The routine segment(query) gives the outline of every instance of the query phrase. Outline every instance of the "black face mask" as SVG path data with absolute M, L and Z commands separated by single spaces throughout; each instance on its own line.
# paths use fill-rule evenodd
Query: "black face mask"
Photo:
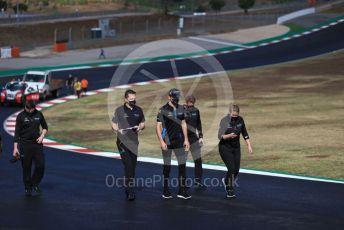
M 24 107 L 26 112 L 31 115 L 32 113 L 33 115 L 34 109 L 33 111 L 29 111 L 32 109 L 25 107 Z
M 179 102 L 179 98 L 172 98 L 172 100 L 171 101 L 174 106 L 177 106 Z
M 129 106 L 133 107 L 134 106 L 136 105 L 136 100 L 133 100 L 128 102 Z
M 238 119 L 238 117 L 231 117 L 231 121 L 237 121 Z
M 195 106 L 193 105 L 187 105 L 186 103 L 186 107 L 191 108 Z

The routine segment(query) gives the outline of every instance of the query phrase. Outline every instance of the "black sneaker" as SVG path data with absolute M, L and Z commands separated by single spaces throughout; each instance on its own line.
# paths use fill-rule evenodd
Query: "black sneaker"
M 33 190 L 37 195 L 41 195 L 42 194 L 41 190 L 38 186 L 34 186 L 33 189 Z
M 29 197 L 32 196 L 32 188 L 25 188 L 25 196 Z
M 162 196 L 164 199 L 172 199 L 173 197 L 168 189 L 164 189 Z
M 231 198 L 232 199 L 236 198 L 236 195 L 235 195 L 233 190 L 229 190 L 225 192 L 227 193 L 226 196 L 227 198 Z
M 191 198 L 191 196 L 187 194 L 186 190 L 182 190 L 181 192 L 180 190 L 177 196 L 178 198 L 185 199 L 186 200 Z
M 202 181 L 198 179 L 197 179 L 198 180 L 195 180 L 194 185 L 196 188 L 203 189 L 207 187 L 202 183 Z

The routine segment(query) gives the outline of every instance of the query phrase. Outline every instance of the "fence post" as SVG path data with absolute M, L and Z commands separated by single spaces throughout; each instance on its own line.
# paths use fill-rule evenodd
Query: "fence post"
M 159 18 L 158 21 L 158 28 L 160 31 L 161 27 L 161 18 Z
M 149 22 L 147 18 L 146 20 L 146 33 L 148 33 L 149 27 Z
M 72 45 L 72 27 L 70 27 L 69 30 L 69 35 L 68 40 L 70 45 Z
M 85 40 L 84 32 L 85 28 L 86 27 L 82 26 L 81 31 L 81 36 L 82 40 Z
M 119 34 L 122 34 L 122 21 L 120 21 L 119 24 Z
M 55 28 L 54 33 L 54 44 L 56 44 L 57 38 L 57 30 L 59 29 Z
M 72 29 L 74 28 L 70 27 L 69 26 L 68 40 L 69 47 L 72 48 L 73 47 L 72 36 Z

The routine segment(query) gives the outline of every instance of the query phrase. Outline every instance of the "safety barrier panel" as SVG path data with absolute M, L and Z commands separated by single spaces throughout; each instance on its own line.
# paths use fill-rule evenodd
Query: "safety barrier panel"
M 0 58 L 2 59 L 6 58 L 10 58 L 12 57 L 11 52 L 11 48 L 9 47 L 3 47 L 5 48 L 1 48 L 0 51 Z
M 20 49 L 17 47 L 4 47 L 0 49 L 0 59 L 11 58 L 16 58 L 20 56 Z
M 54 51 L 57 52 L 61 52 L 66 51 L 67 47 L 67 44 L 65 43 L 55 43 L 54 46 Z

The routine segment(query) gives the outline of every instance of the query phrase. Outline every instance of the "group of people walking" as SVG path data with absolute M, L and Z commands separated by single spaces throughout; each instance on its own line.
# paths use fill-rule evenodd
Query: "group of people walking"
M 181 105 L 179 102 L 181 94 L 178 89 L 173 88 L 168 93 L 168 102 L 159 109 L 156 120 L 156 133 L 161 147 L 163 162 L 163 186 L 162 197 L 166 199 L 174 198 L 170 191 L 170 181 L 171 161 L 172 153 L 175 154 L 178 164 L 178 175 L 179 189 L 177 197 L 183 199 L 189 199 L 192 197 L 187 193 L 186 176 L 186 168 L 187 154 L 190 151 L 195 164 L 195 174 L 194 185 L 199 188 L 204 188 L 205 186 L 202 182 L 202 165 L 201 148 L 203 144 L 203 139 L 202 124 L 199 110 L 195 107 L 196 99 L 192 94 L 185 97 L 185 104 Z M 145 128 L 145 119 L 143 111 L 136 103 L 136 92 L 130 89 L 124 93 L 124 104 L 115 109 L 112 121 L 112 128 L 117 134 L 117 145 L 124 167 L 125 180 L 124 184 L 126 196 L 128 200 L 135 200 L 135 170 L 137 161 L 138 149 L 138 133 Z M 242 134 L 248 147 L 249 153 L 252 153 L 252 148 L 243 118 L 239 115 L 240 111 L 239 106 L 235 104 L 230 104 L 229 113 L 221 120 L 218 133 L 219 143 L 219 151 L 222 159 L 227 167 L 228 171 L 222 181 L 228 198 L 235 198 L 234 189 L 234 182 L 239 173 L 241 153 L 240 150 L 240 135 Z
M 195 164 L 195 174 L 194 185 L 199 188 L 206 188 L 201 179 L 203 175 L 201 150 L 203 143 L 203 135 L 200 111 L 195 107 L 196 99 L 193 95 L 186 95 L 184 105 L 180 104 L 181 91 L 174 88 L 168 91 L 168 101 L 159 109 L 156 119 L 156 134 L 160 144 L 163 161 L 163 186 L 162 197 L 166 199 L 173 198 L 170 189 L 170 178 L 172 153 L 174 153 L 178 162 L 178 184 L 179 188 L 177 198 L 188 199 L 192 197 L 187 193 L 188 187 L 186 183 L 186 164 L 188 152 L 190 151 Z M 31 196 L 33 192 L 41 195 L 41 190 L 39 186 L 44 174 L 45 162 L 43 150 L 43 140 L 48 131 L 48 125 L 41 111 L 36 110 L 34 101 L 27 101 L 23 111 L 19 113 L 16 119 L 13 156 L 13 160 L 21 160 L 23 171 L 23 180 L 26 196 Z M 124 183 L 126 198 L 131 201 L 135 199 L 135 176 L 139 142 L 138 133 L 145 128 L 145 117 L 143 111 L 136 103 L 136 92 L 128 88 L 124 95 L 124 104 L 115 109 L 112 120 L 112 129 L 118 134 L 116 143 L 124 166 Z M 219 143 L 219 153 L 228 170 L 222 181 L 228 198 L 234 198 L 234 182 L 239 173 L 241 156 L 240 147 L 240 135 L 242 135 L 248 147 L 249 153 L 253 152 L 244 120 L 239 114 L 240 110 L 238 105 L 232 103 L 229 108 L 229 113 L 221 120 L 218 133 Z M 35 162 L 35 167 L 32 174 L 32 166 Z
M 80 81 L 77 77 L 73 77 L 70 73 L 66 82 L 66 86 L 68 90 L 79 98 L 82 96 L 85 96 L 87 93 L 88 88 L 88 84 L 89 84 L 87 79 L 85 78 L 84 78 Z

